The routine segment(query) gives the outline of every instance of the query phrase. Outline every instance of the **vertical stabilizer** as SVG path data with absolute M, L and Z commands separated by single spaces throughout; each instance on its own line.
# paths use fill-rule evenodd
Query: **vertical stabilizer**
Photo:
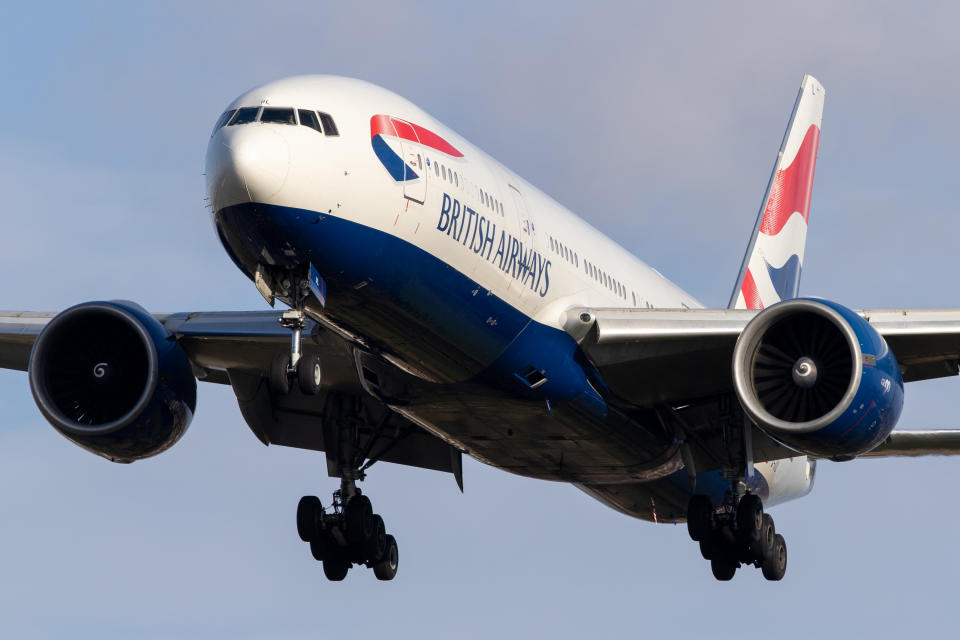
M 779 301 L 796 297 L 802 268 L 811 197 L 825 93 L 823 86 L 813 76 L 805 75 L 763 200 L 728 308 L 741 309 L 762 309 Z

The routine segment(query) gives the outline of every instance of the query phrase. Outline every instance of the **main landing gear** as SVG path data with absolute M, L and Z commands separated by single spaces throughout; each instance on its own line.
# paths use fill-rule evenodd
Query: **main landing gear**
M 334 492 L 332 504 L 329 511 L 323 508 L 319 499 L 314 496 L 305 496 L 300 499 L 297 511 L 297 527 L 300 538 L 310 544 L 311 553 L 316 560 L 322 562 L 325 575 L 330 581 L 342 581 L 353 564 L 371 567 L 378 580 L 393 580 L 398 570 L 398 547 L 394 536 L 387 534 L 382 516 L 374 513 L 370 499 L 361 493 L 352 480 L 343 479 L 341 483 L 341 489 Z
M 749 493 L 737 496 L 729 492 L 722 505 L 713 505 L 709 497 L 702 495 L 693 495 L 689 502 L 687 514 L 688 532 L 693 540 L 699 542 L 701 553 L 705 559 L 710 561 L 713 574 L 717 580 L 726 581 L 731 580 L 740 566 L 751 565 L 761 569 L 765 578 L 769 580 L 781 580 L 785 574 L 787 562 L 787 552 L 784 537 L 776 533 L 773 518 L 764 512 L 761 500 L 757 495 Z
M 297 383 L 301 392 L 306 395 L 315 395 L 320 392 L 322 379 L 322 371 L 319 357 L 315 354 L 303 354 L 301 344 L 302 331 L 306 324 L 304 311 L 300 310 L 290 310 L 283 313 L 279 320 L 281 326 L 292 331 L 291 349 L 289 354 L 278 354 L 272 359 L 269 379 L 271 390 L 278 395 L 285 395 L 290 392 L 293 382 Z

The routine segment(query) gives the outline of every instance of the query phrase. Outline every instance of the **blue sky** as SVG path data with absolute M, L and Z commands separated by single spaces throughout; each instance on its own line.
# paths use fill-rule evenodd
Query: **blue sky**
M 762 2 L 666 6 L 619 3 L 272 3 L 225 2 L 142 6 L 114 3 L 6 9 L 0 31 L 0 140 L 1 308 L 53 310 L 94 298 L 132 298 L 154 311 L 264 308 L 263 300 L 220 250 L 203 201 L 202 162 L 211 125 L 228 102 L 253 85 L 296 73 L 333 73 L 364 78 L 406 96 L 607 233 L 709 305 L 725 306 L 801 76 L 812 72 L 828 88 L 801 292 L 859 307 L 960 307 L 955 258 L 959 224 L 953 191 L 960 139 L 955 117 L 958 9 L 948 3 L 891 4 L 810 2 L 781 8 Z M 297 498 L 334 489 L 319 454 L 262 445 L 248 432 L 228 388 L 203 385 L 193 426 L 176 448 L 154 459 L 118 467 L 76 448 L 47 426 L 32 403 L 25 374 L 0 371 L 0 633 L 6 637 L 314 637 L 321 634 L 479 638 L 494 635 L 571 637 L 682 633 L 739 634 L 743 619 L 785 638 L 851 633 L 887 637 L 946 631 L 959 562 L 955 483 L 959 461 L 940 459 L 821 463 L 812 495 L 773 511 L 790 551 L 787 579 L 768 584 L 757 571 L 744 571 L 730 584 L 717 584 L 683 527 L 647 524 L 615 513 L 568 486 L 514 477 L 469 461 L 464 496 L 446 475 L 387 465 L 376 466 L 365 487 L 400 543 L 401 570 L 395 583 L 378 583 L 368 571 L 353 571 L 344 584 L 328 584 L 294 529 Z M 956 427 L 956 380 L 909 385 L 901 427 Z

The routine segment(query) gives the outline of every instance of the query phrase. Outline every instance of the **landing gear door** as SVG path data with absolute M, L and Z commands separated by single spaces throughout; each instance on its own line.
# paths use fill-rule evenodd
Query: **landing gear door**
M 403 185 L 405 198 L 424 205 L 426 195 L 428 174 L 425 158 L 415 130 L 410 124 L 402 120 L 391 119 L 400 140 L 401 152 L 404 162 L 404 176 Z

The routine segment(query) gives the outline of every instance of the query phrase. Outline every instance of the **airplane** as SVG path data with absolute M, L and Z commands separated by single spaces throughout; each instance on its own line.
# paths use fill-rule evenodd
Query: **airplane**
M 960 430 L 908 431 L 895 429 L 903 404 L 903 382 L 957 375 L 960 362 L 960 310 L 851 310 L 832 300 L 798 296 L 825 93 L 816 78 L 804 76 L 728 304 L 723 310 L 706 308 L 671 281 L 406 99 L 362 80 L 321 75 L 286 78 L 252 89 L 234 100 L 219 117 L 208 143 L 205 166 L 208 206 L 223 250 L 275 311 L 151 313 L 130 300 L 90 301 L 56 313 L 0 311 L 0 367 L 27 372 L 36 407 L 58 432 L 81 447 L 117 464 L 153 457 L 176 444 L 191 422 L 197 403 L 197 380 L 233 387 L 243 419 L 260 442 L 323 452 L 328 476 L 340 481 L 326 507 L 317 496 L 302 496 L 296 512 L 297 532 L 330 581 L 342 581 L 354 565 L 370 568 L 379 580 L 392 580 L 399 569 L 398 543 L 358 484 L 381 461 L 449 473 L 463 491 L 462 455 L 521 476 L 570 483 L 616 511 L 651 522 L 683 522 L 717 580 L 731 580 L 740 567 L 754 566 L 770 581 L 785 577 L 788 548 L 767 509 L 811 492 L 819 459 L 960 454 Z

